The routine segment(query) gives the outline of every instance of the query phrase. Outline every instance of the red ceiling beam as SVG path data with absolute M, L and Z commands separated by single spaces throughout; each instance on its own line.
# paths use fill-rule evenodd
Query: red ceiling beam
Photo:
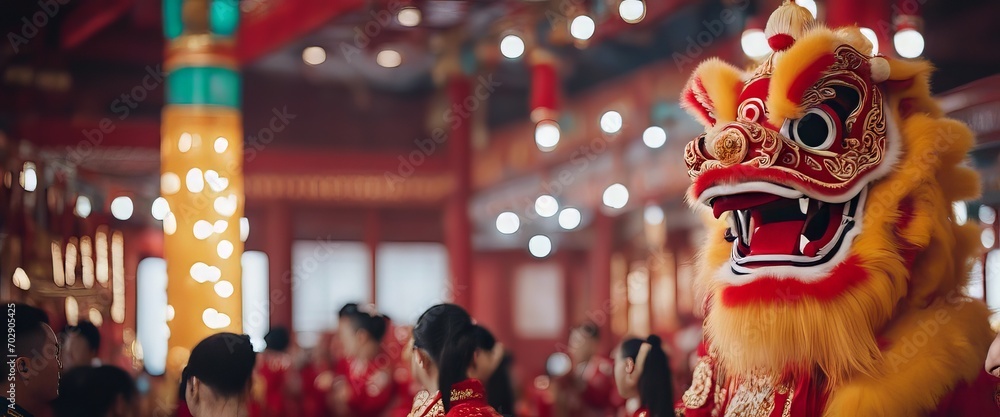
M 67 49 L 74 48 L 116 21 L 126 12 L 131 9 L 134 0 L 91 0 L 80 2 L 63 23 L 60 28 L 60 38 L 61 46 Z
M 251 62 L 264 55 L 285 45 L 322 26 L 335 17 L 348 12 L 359 9 L 366 3 L 362 0 L 286 0 L 278 2 L 271 0 L 250 0 L 241 6 L 245 18 L 239 29 L 237 49 L 238 59 L 245 64 Z M 254 13 L 259 8 L 266 11 Z
M 258 149 L 247 149 L 245 153 L 245 173 L 270 173 L 295 174 L 365 172 L 388 173 L 404 179 L 412 175 L 446 173 L 450 169 L 446 156 L 427 155 L 418 150 L 407 152 L 362 152 L 337 149 L 281 149 L 269 144 Z M 88 152 L 91 148 L 132 147 L 158 149 L 160 145 L 160 122 L 154 119 L 130 119 L 123 121 L 112 118 L 97 120 L 75 120 L 60 118 L 39 118 L 19 121 L 14 130 L 15 137 L 24 139 L 40 148 L 67 149 L 71 152 Z

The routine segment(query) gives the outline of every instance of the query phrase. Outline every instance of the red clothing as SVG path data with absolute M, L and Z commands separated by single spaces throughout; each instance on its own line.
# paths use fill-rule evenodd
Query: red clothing
M 291 358 L 286 353 L 266 352 L 260 355 L 253 377 L 252 399 L 248 410 L 250 417 L 282 417 L 288 414 L 288 396 L 286 392 L 286 384 L 291 366 Z
M 577 365 L 570 376 L 573 380 L 570 387 L 564 387 L 560 391 L 565 390 L 570 397 L 566 403 L 570 415 L 576 417 L 604 417 L 614 415 L 615 410 L 619 408 L 624 404 L 624 400 L 617 394 L 613 374 L 614 364 L 611 359 L 595 355 L 588 361 Z
M 502 417 L 487 402 L 485 389 L 480 381 L 475 379 L 467 379 L 453 385 L 450 394 L 450 410 L 446 413 L 445 417 Z
M 381 417 L 387 412 L 396 392 L 396 385 L 393 378 L 391 366 L 381 365 L 376 361 L 347 360 L 346 375 L 345 375 L 350 394 L 347 406 L 354 417 Z
M 332 371 L 325 366 L 314 363 L 308 363 L 301 369 L 299 374 L 301 386 L 301 408 L 303 417 L 328 417 L 330 414 L 326 403 L 326 399 L 334 378 Z

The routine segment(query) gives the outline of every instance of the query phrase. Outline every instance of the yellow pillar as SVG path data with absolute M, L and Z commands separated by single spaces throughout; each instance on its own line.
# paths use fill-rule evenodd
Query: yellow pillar
M 168 41 L 164 67 L 167 74 L 166 104 L 162 116 L 161 171 L 161 194 L 169 204 L 170 212 L 164 220 L 164 257 L 167 263 L 168 285 L 167 290 L 169 327 L 168 374 L 176 377 L 187 361 L 191 349 L 204 338 L 218 332 L 242 333 L 241 258 L 243 247 L 240 237 L 240 220 L 243 215 L 244 203 L 242 163 L 242 122 L 240 110 L 240 79 L 235 53 L 235 33 L 238 22 L 238 9 L 236 0 L 164 0 L 164 28 Z

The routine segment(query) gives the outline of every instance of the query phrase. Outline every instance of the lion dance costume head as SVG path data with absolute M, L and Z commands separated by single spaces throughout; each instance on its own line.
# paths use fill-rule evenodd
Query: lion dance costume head
M 706 129 L 686 146 L 685 159 L 693 183 L 688 194 L 692 205 L 708 210 L 719 220 L 710 225 L 698 279 L 707 294 L 705 337 L 693 384 L 677 409 L 686 415 L 829 416 L 924 415 L 994 409 L 982 376 L 982 362 L 992 338 L 986 306 L 962 294 L 971 263 L 980 250 L 977 226 L 960 226 L 952 219 L 952 202 L 977 198 L 980 183 L 975 172 L 961 164 L 974 139 L 964 124 L 944 118 L 929 93 L 930 64 L 873 55 L 871 43 L 855 27 L 831 29 L 816 24 L 807 10 L 787 1 L 770 17 L 765 32 L 773 53 L 748 72 L 714 59 L 699 65 L 682 93 L 681 103 Z

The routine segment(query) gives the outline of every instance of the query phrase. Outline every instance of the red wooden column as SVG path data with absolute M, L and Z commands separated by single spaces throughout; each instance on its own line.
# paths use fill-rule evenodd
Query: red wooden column
M 264 231 L 263 235 L 268 237 L 264 242 L 264 250 L 268 257 L 269 267 L 269 299 L 270 327 L 282 326 L 290 330 L 292 329 L 292 257 L 293 227 L 290 208 L 283 203 L 273 203 L 266 210 L 264 221 Z
M 374 209 L 370 209 L 365 214 L 364 240 L 370 254 L 370 291 L 372 304 L 378 306 L 377 279 L 377 251 L 380 240 L 381 230 L 380 220 L 378 211 Z
M 600 328 L 602 337 L 602 347 L 604 352 L 610 351 L 611 347 L 616 342 L 616 338 L 611 331 L 611 325 L 613 313 L 611 295 L 611 259 L 613 252 L 614 230 L 614 219 L 597 209 L 593 220 L 594 238 L 590 251 L 589 257 L 591 273 L 590 279 L 591 289 L 591 297 L 590 301 L 591 309 L 587 316 Z
M 472 256 L 471 237 L 472 229 L 468 211 L 471 188 L 471 117 L 459 118 L 459 123 L 452 123 L 447 142 L 450 162 L 455 180 L 454 192 L 447 203 L 444 222 L 445 232 L 445 242 L 448 249 L 452 281 L 452 301 L 467 308 L 472 297 Z M 471 93 L 470 80 L 458 71 L 449 77 L 446 86 L 451 109 L 463 109 L 462 115 L 468 113 L 465 102 L 470 98 L 477 100 Z

